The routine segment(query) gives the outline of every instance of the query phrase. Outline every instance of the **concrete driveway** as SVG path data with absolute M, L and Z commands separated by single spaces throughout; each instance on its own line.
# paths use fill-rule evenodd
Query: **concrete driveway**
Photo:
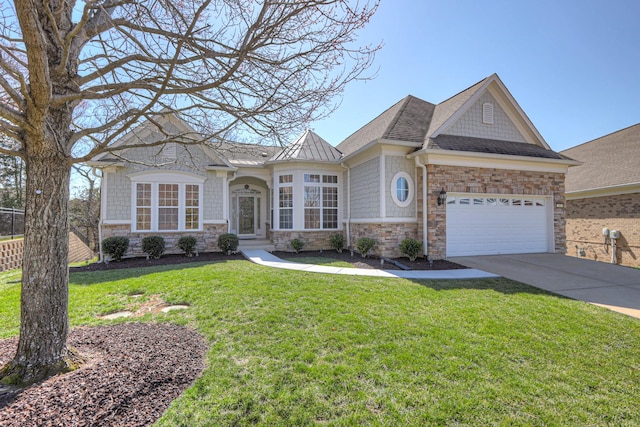
M 577 300 L 581 300 L 611 309 L 640 319 L 640 270 L 636 269 L 562 255 L 544 253 L 542 254 L 526 254 L 459 257 L 448 258 L 452 261 L 472 268 L 486 271 L 539 288 Z

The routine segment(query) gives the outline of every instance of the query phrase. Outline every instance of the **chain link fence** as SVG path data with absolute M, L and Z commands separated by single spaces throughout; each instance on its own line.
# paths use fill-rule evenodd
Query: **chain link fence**
M 23 210 L 10 208 L 4 208 L 0 207 L 0 240 L 5 239 L 19 237 L 24 234 L 25 220 L 25 214 Z

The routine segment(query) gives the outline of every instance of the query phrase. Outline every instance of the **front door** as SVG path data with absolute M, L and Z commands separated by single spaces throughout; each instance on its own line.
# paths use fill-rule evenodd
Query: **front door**
M 238 206 L 237 210 L 238 214 L 238 233 L 239 237 L 255 237 L 256 233 L 256 197 L 252 195 L 244 195 L 238 197 Z

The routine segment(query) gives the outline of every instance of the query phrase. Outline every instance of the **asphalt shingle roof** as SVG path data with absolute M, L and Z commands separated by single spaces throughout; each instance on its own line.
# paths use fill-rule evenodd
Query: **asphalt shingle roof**
M 640 183 L 640 123 L 632 126 L 563 151 L 562 154 L 583 163 L 582 165 L 569 168 L 565 183 L 567 192 L 580 191 L 629 184 Z
M 460 151 L 509 155 L 531 157 L 554 159 L 567 159 L 560 154 L 542 147 L 526 143 L 461 136 L 443 134 L 429 140 L 426 148 L 431 149 L 436 149 Z
M 233 165 L 262 165 L 267 161 L 281 149 L 281 147 L 275 146 L 270 146 L 255 144 L 219 142 L 221 143 L 210 144 L 212 148 L 226 159 Z
M 414 142 L 418 144 L 423 142 L 432 117 L 435 105 L 410 95 L 409 95 L 392 106 L 377 117 L 340 143 L 337 147 L 345 156 L 358 150 L 374 140 L 385 139 Z

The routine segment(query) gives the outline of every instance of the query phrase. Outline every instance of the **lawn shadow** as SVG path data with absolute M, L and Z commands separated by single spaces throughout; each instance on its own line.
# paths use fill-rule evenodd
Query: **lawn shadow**
M 544 295 L 558 297 L 564 299 L 572 299 L 567 297 L 510 279 L 503 277 L 496 277 L 492 278 L 466 279 L 409 279 L 410 281 L 437 291 L 462 290 L 486 290 L 498 292 L 507 295 L 511 295 L 523 293 L 535 295 Z

